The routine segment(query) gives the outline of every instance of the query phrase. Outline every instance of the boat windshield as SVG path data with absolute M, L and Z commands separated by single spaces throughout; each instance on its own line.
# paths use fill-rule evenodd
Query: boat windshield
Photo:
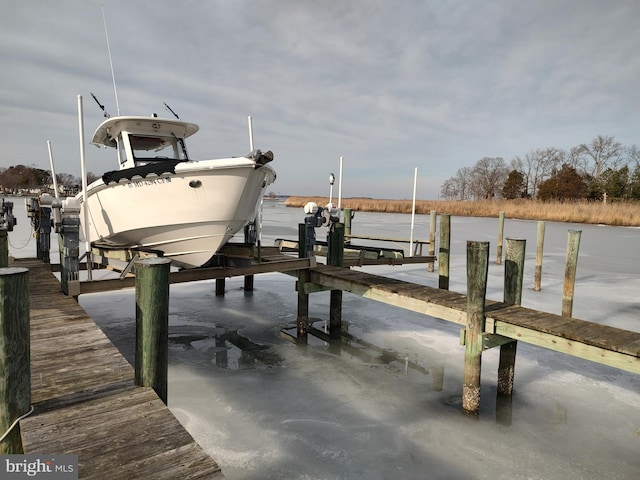
M 169 137 L 165 136 L 153 136 L 135 135 L 129 134 L 129 139 L 134 159 L 137 165 L 143 165 L 152 162 L 156 162 L 166 160 L 175 160 L 186 161 L 188 160 L 184 144 L 183 139 L 173 136 Z

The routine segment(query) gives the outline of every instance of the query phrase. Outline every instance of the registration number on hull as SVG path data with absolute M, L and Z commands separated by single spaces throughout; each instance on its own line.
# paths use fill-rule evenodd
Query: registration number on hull
M 161 184 L 170 183 L 172 178 L 168 176 L 166 177 L 158 177 L 150 179 L 144 179 L 130 182 L 126 185 L 130 188 L 137 188 L 141 187 Z

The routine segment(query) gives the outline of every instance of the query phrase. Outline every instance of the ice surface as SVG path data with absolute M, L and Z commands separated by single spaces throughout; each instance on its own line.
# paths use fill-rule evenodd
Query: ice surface
M 296 310 L 295 279 L 278 273 L 256 276 L 254 292 L 243 292 L 243 279 L 227 279 L 225 297 L 216 297 L 213 280 L 171 286 L 169 394 L 169 407 L 203 447 L 213 456 L 229 479 L 633 479 L 640 478 L 640 376 L 520 343 L 517 358 L 514 394 L 511 404 L 496 401 L 497 348 L 483 353 L 480 417 L 470 418 L 461 413 L 460 401 L 464 350 L 458 341 L 459 326 L 344 293 L 343 317 L 355 339 L 333 346 L 316 339 L 303 348 L 283 340 L 278 331 L 295 323 Z M 640 332 L 640 229 L 547 223 L 541 292 L 532 291 L 536 236 L 536 222 L 506 219 L 504 236 L 528 239 L 523 306 L 560 314 L 568 229 L 582 230 L 574 304 L 575 317 Z M 488 298 L 502 300 L 503 266 L 494 264 L 498 219 L 452 217 L 451 290 L 465 292 L 466 240 L 491 241 Z M 80 296 L 80 302 L 132 363 L 135 329 L 134 294 L 133 290 Z M 276 237 L 295 238 L 303 211 L 266 202 L 263 217 L 263 244 L 270 245 Z M 409 238 L 410 215 L 357 213 L 352 233 Z M 437 287 L 437 273 L 428 273 L 424 264 L 392 267 L 368 267 L 372 272 Z M 320 329 L 328 318 L 330 296 L 325 292 L 311 295 L 310 314 Z M 415 238 L 428 238 L 428 216 L 417 215 Z M 34 256 L 34 242 L 20 254 L 11 246 L 12 256 Z M 24 233 L 10 232 L 11 245 L 24 243 Z M 28 223 L 15 205 L 19 222 Z

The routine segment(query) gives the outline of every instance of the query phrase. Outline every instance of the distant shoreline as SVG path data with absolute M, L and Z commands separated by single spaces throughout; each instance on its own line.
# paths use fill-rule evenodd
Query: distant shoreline
M 595 224 L 640 227 L 640 202 L 610 202 L 606 204 L 599 202 L 540 202 L 532 200 L 520 199 L 516 200 L 445 201 L 427 200 L 416 200 L 416 214 L 429 214 L 432 209 L 439 214 L 447 214 L 459 216 L 498 217 L 500 212 L 505 212 L 505 217 L 532 220 L 538 220 L 573 223 Z M 341 207 L 359 211 L 390 213 L 412 213 L 412 200 L 394 200 L 363 198 L 343 198 Z M 289 196 L 284 201 L 285 205 L 293 207 L 302 207 L 308 202 L 314 202 L 320 205 L 326 205 L 329 201 L 328 197 L 319 197 Z

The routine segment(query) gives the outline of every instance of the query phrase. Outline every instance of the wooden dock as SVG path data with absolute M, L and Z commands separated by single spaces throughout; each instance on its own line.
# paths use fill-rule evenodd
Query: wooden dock
M 31 373 L 33 414 L 20 422 L 25 454 L 76 454 L 79 460 L 79 479 L 177 479 L 220 479 L 225 478 L 215 461 L 200 447 L 151 388 L 134 386 L 134 369 L 72 297 L 61 294 L 59 281 L 51 274 L 50 267 L 37 260 L 16 260 L 14 266 L 29 268 L 31 339 Z
M 488 300 L 485 308 L 486 322 L 484 334 L 484 349 L 517 340 L 635 373 L 640 374 L 640 333 L 612 327 L 583 320 L 553 314 Z M 310 270 L 309 283 L 329 289 L 337 289 L 455 323 L 464 327 L 467 323 L 467 297 L 463 294 L 339 267 L 318 266 Z M 307 284 L 309 293 L 316 290 Z

